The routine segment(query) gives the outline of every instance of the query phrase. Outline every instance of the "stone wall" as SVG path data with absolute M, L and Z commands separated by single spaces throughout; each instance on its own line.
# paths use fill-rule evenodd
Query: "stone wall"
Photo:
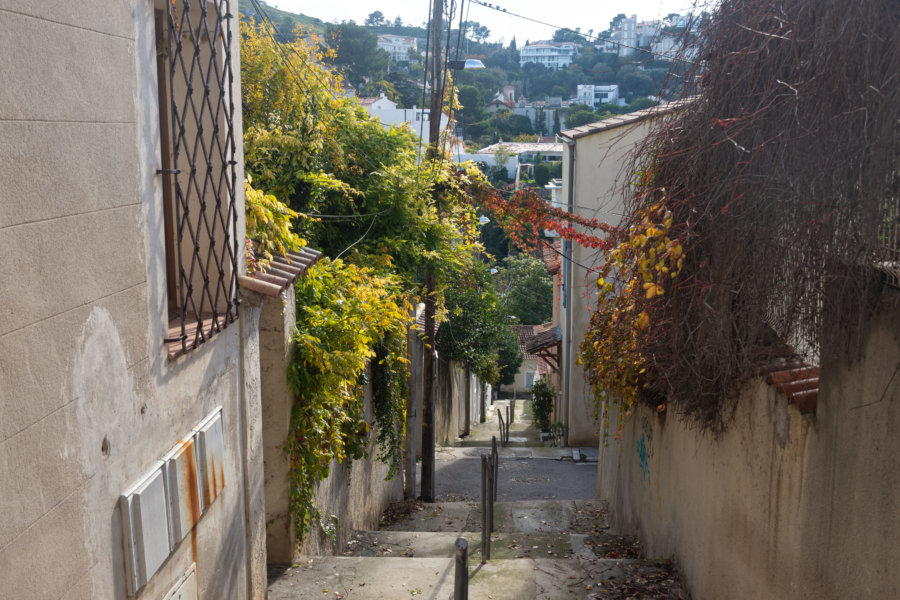
M 865 350 L 861 359 L 848 364 L 839 351 L 822 351 L 832 358 L 822 363 L 817 413 L 804 414 L 760 378 L 746 385 L 728 431 L 716 439 L 684 426 L 675 416 L 661 417 L 643 406 L 627 419 L 620 441 L 601 446 L 598 495 L 608 503 L 614 528 L 625 531 L 637 530 L 647 555 L 658 557 L 674 555 L 694 598 L 739 599 L 774 598 L 808 599 L 837 598 L 900 598 L 900 573 L 895 566 L 895 552 L 900 533 L 900 380 L 897 376 L 900 359 L 900 317 L 891 302 L 862 332 Z

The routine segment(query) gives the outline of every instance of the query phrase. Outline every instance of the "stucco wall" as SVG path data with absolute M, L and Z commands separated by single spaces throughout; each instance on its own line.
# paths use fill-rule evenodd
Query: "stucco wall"
M 891 305 L 867 326 L 863 359 L 849 364 L 833 351 L 822 355 L 834 357 L 822 364 L 817 414 L 803 415 L 780 394 L 759 379 L 746 386 L 729 430 L 716 440 L 683 426 L 675 417 L 660 418 L 652 411 L 641 407 L 626 422 L 620 441 L 601 449 L 598 495 L 608 502 L 614 529 L 637 530 L 649 556 L 674 556 L 695 599 L 747 599 L 900 598 L 900 578 L 895 555 L 900 533 L 900 380 L 896 377 L 900 355 L 900 316 Z
M 435 445 L 451 445 L 464 432 L 465 420 L 465 406 L 468 401 L 470 413 L 470 424 L 473 425 L 479 422 L 481 409 L 480 398 L 480 382 L 474 374 L 470 374 L 469 396 L 466 398 L 465 369 L 454 362 L 438 358 L 435 362 L 436 369 L 434 397 Z M 418 432 L 418 448 L 421 456 L 421 426 Z M 422 407 L 417 407 L 420 415 Z
M 319 530 L 307 536 L 300 549 L 302 553 L 316 555 L 341 552 L 352 530 L 372 530 L 377 529 L 380 516 L 391 501 L 403 498 L 402 469 L 398 469 L 394 478 L 387 481 L 389 466 L 376 459 L 379 450 L 373 434 L 368 444 L 369 460 L 353 461 L 352 465 L 333 462 L 329 476 L 317 485 L 316 498 L 323 520 L 328 521 L 332 516 L 336 518 L 337 532 L 333 540 L 328 538 Z M 365 396 L 365 412 L 367 420 L 373 421 L 371 385 L 368 385 Z
M 534 375 L 533 381 L 536 381 L 538 376 L 538 360 L 533 358 L 523 360 L 522 364 L 516 374 L 514 382 L 509 385 L 505 385 L 500 387 L 501 392 L 512 394 L 514 392 L 520 395 L 525 394 L 530 394 L 530 388 L 526 388 L 526 373 L 531 371 Z
M 571 157 L 568 149 L 563 156 L 563 202 L 567 203 L 570 186 L 574 186 L 575 214 L 588 218 L 595 218 L 613 225 L 619 224 L 624 210 L 622 187 L 627 180 L 624 170 L 634 146 L 646 135 L 650 121 L 644 120 L 635 124 L 623 126 L 579 138 L 575 142 L 574 183 L 568 176 Z M 596 275 L 589 276 L 582 266 L 595 267 L 600 260 L 600 251 L 575 244 L 572 249 L 571 280 L 566 282 L 567 307 L 560 307 L 560 319 L 563 336 L 561 365 L 569 363 L 569 377 L 562 376 L 561 398 L 569 397 L 568 440 L 570 446 L 593 446 L 599 441 L 592 407 L 593 399 L 582 368 L 576 361 L 580 345 L 589 326 L 590 314 L 595 304 Z M 561 269 L 565 270 L 567 262 L 563 259 Z
M 0 596 L 14 598 L 125 598 L 126 592 L 119 496 L 212 410 L 223 407 L 226 486 L 189 535 L 174 551 L 137 597 L 161 598 L 195 561 L 201 598 L 248 598 L 248 520 L 242 463 L 249 438 L 242 437 L 243 404 L 253 405 L 254 375 L 243 367 L 253 362 L 254 315 L 252 309 L 196 351 L 170 361 L 163 343 L 167 327 L 161 196 L 155 171 L 159 166 L 152 3 L 132 1 L 34 2 L 0 0 L 0 68 L 4 79 L 0 92 L 0 223 L 0 279 L 0 430 Z M 237 232 L 243 238 L 243 218 Z

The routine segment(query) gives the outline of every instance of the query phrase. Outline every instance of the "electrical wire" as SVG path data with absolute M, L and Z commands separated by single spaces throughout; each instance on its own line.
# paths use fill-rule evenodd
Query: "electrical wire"
M 341 256 L 353 247 L 362 241 L 369 233 L 374 225 L 375 221 L 377 220 L 377 216 L 373 217 L 369 227 L 363 235 L 356 241 L 343 250 L 336 256 L 334 260 L 338 260 Z

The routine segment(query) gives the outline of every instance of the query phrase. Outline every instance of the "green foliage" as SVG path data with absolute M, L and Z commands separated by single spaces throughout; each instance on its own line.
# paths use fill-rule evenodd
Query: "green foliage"
M 377 36 L 364 27 L 356 25 L 350 21 L 337 25 L 329 25 L 326 37 L 327 44 L 334 52 L 334 63 L 336 67 L 342 68 L 350 84 L 360 90 L 367 79 L 378 78 L 385 73 L 391 56 L 384 50 L 377 47 Z
M 547 380 L 542 378 L 535 381 L 531 389 L 532 397 L 532 415 L 535 423 L 539 429 L 544 430 L 550 429 L 550 419 L 556 394 L 556 390 Z
M 501 368 L 499 350 L 504 339 L 510 335 L 515 339 L 493 288 L 485 265 L 473 262 L 460 279 L 444 291 L 447 318 L 440 326 L 436 338 L 437 349 L 442 357 L 460 362 L 467 362 L 473 372 L 486 382 L 495 383 L 500 379 Z M 507 350 L 508 365 L 516 372 L 524 357 L 518 352 L 516 343 L 516 352 L 511 355 Z
M 498 293 L 504 303 L 507 314 L 515 317 L 518 323 L 527 324 L 539 324 L 549 321 L 552 316 L 553 284 L 542 260 L 528 255 L 514 255 L 503 260 L 494 279 Z
M 326 66 L 330 55 L 312 43 L 297 39 L 289 44 L 274 43 L 265 27 L 242 21 L 242 68 L 245 114 L 245 170 L 259 191 L 252 198 L 270 202 L 277 197 L 301 217 L 303 238 L 335 260 L 322 259 L 296 286 L 297 312 L 296 349 L 289 372 L 289 384 L 298 397 L 291 419 L 291 434 L 284 447 L 291 457 L 291 505 L 299 539 L 317 523 L 327 532 L 335 523 L 323 520 L 313 500 L 314 485 L 329 474 L 331 462 L 363 458 L 372 435 L 362 409 L 367 365 L 371 366 L 378 455 L 396 473 L 402 447 L 406 385 L 405 345 L 409 311 L 408 302 L 421 299 L 424 273 L 432 273 L 437 281 L 436 302 L 441 308 L 446 285 L 458 280 L 477 250 L 475 217 L 466 199 L 470 184 L 484 178 L 473 164 L 458 165 L 440 156 L 419 161 L 417 137 L 408 127 L 385 127 L 368 116 L 355 101 L 341 98 L 339 75 Z
M 519 344 L 518 338 L 513 330 L 509 327 L 505 327 L 501 329 L 497 349 L 498 354 L 499 376 L 498 385 L 511 385 L 515 380 L 516 375 L 524 360 L 524 356 L 521 351 Z
M 246 233 L 248 238 L 256 242 L 254 257 L 248 254 L 251 270 L 259 269 L 265 271 L 273 259 L 276 252 L 284 256 L 287 250 L 297 250 L 306 245 L 305 241 L 293 232 L 291 223 L 298 215 L 272 195 L 268 195 L 259 190 L 254 189 L 251 184 L 252 179 L 248 176 L 245 182 L 245 201 Z
M 297 324 L 293 339 L 295 347 L 288 373 L 288 382 L 297 399 L 292 411 L 289 437 L 285 446 L 291 461 L 291 503 L 298 539 L 302 539 L 321 518 L 313 497 L 316 483 L 329 475 L 331 463 L 366 457 L 370 425 L 364 418 L 364 395 L 367 365 L 377 355 L 373 347 L 380 346 L 380 355 L 376 371 L 385 387 L 379 390 L 376 408 L 381 455 L 389 460 L 394 473 L 400 458 L 395 430 L 406 421 L 402 411 L 405 389 L 395 381 L 405 378 L 405 348 L 397 340 L 405 340 L 410 311 L 395 277 L 377 275 L 371 270 L 342 262 L 322 259 L 296 283 Z
M 535 165 L 534 170 L 534 178 L 536 186 L 543 187 L 550 181 L 551 175 L 551 168 L 550 164 L 541 162 Z

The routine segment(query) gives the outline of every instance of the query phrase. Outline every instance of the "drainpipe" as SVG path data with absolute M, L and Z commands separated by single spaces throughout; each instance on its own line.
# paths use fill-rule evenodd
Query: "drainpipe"
M 564 303 L 566 310 L 565 335 L 564 333 L 565 344 L 563 348 L 566 356 L 563 366 L 563 420 L 564 426 L 563 433 L 564 437 L 563 444 L 568 447 L 569 418 L 571 394 L 570 389 L 572 337 L 572 271 L 573 273 L 572 262 L 573 247 L 571 242 L 567 242 L 565 246 L 563 266 L 565 283 L 564 290 L 565 294 Z M 561 135 L 559 137 L 566 143 L 569 157 L 568 170 L 567 212 L 575 214 L 574 189 L 575 140 Z

